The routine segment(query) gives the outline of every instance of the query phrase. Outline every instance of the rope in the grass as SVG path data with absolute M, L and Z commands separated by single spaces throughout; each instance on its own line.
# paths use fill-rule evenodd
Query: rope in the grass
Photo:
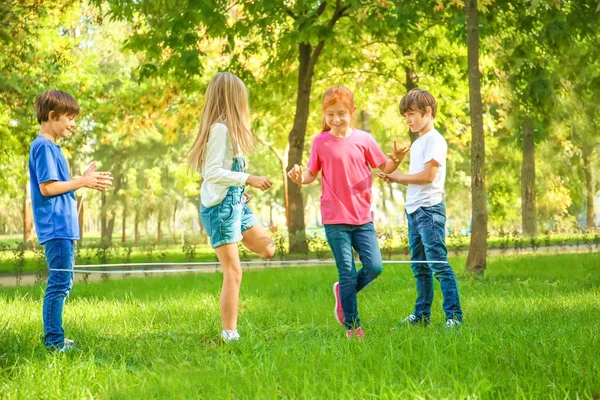
M 190 262 L 168 263 L 134 263 L 77 265 L 72 269 L 49 269 L 49 271 L 94 274 L 117 274 L 166 273 L 189 272 L 212 271 L 216 268 L 180 268 L 158 269 L 142 269 L 120 270 L 92 270 L 87 268 L 121 267 L 168 266 L 217 266 L 221 264 L 217 261 L 212 262 Z M 276 268 L 281 264 L 292 264 L 296 265 L 301 264 L 309 264 L 334 265 L 336 261 L 330 260 L 284 260 L 282 261 L 240 261 L 241 266 L 250 265 L 245 269 L 259 268 L 251 266 L 268 266 Z M 444 264 L 448 261 L 418 261 L 396 260 L 387 260 L 382 262 L 384 264 Z M 359 261 L 354 261 L 358 264 L 363 264 Z

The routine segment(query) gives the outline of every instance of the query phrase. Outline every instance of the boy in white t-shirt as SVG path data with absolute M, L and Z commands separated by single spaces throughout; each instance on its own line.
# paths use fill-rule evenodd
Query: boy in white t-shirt
M 405 175 L 398 171 L 388 174 L 379 172 L 378 176 L 389 183 L 393 182 L 408 185 L 405 206 L 408 223 L 409 246 L 411 253 L 411 261 L 437 261 L 442 263 L 418 263 L 410 265 L 416 278 L 417 298 L 414 313 L 405 318 L 400 324 L 417 324 L 428 325 L 434 290 L 433 275 L 440 282 L 447 327 L 452 328 L 459 326 L 462 322 L 462 314 L 456 278 L 451 267 L 447 262 L 447 250 L 445 242 L 445 231 L 446 215 L 443 197 L 446 168 L 447 143 L 443 137 L 434 127 L 433 122 L 437 109 L 436 99 L 428 92 L 418 89 L 411 89 L 401 101 L 400 110 L 412 132 L 418 132 L 419 136 L 411 146 L 409 173 Z

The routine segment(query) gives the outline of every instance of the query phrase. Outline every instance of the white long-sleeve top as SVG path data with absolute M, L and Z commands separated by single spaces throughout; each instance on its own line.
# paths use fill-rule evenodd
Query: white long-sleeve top
M 235 172 L 231 170 L 234 156 L 243 157 L 242 153 L 234 154 L 232 143 L 227 126 L 221 123 L 215 123 L 211 128 L 205 151 L 204 161 L 200 173 L 203 178 L 201 189 L 201 202 L 204 207 L 211 207 L 216 205 L 224 199 L 230 186 L 244 186 L 247 180 L 250 175 L 243 172 Z

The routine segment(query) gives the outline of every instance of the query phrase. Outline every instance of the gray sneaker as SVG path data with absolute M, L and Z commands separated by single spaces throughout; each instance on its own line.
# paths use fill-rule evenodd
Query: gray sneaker
M 413 314 L 411 314 L 402 320 L 398 325 L 398 327 L 419 325 L 426 326 L 429 324 L 429 319 L 422 317 L 420 318 Z
M 65 338 L 64 340 L 63 347 L 58 350 L 59 353 L 63 353 L 73 349 L 74 344 L 74 340 Z
M 457 328 L 461 326 L 462 322 L 456 319 L 454 319 L 450 318 L 452 319 L 447 319 L 446 324 L 446 328 L 452 329 Z

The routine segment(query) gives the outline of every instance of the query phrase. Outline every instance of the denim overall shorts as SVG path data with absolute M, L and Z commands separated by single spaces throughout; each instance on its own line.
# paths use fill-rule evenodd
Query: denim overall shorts
M 200 217 L 203 225 L 210 239 L 211 245 L 214 248 L 227 244 L 236 243 L 242 241 L 242 233 L 259 223 L 257 218 L 244 201 L 244 187 L 234 186 L 230 186 L 225 197 L 219 204 L 209 207 L 205 207 L 201 205 Z M 232 167 L 232 171 L 239 172 L 244 172 L 245 166 L 245 160 L 241 157 L 234 157 Z

